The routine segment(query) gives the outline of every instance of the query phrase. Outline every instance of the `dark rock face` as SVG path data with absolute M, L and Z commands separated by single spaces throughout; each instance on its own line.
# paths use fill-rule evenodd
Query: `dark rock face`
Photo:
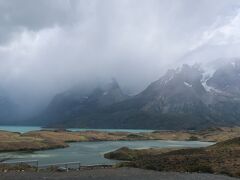
M 207 96 L 207 93 L 201 83 L 202 75 L 200 70 L 196 67 L 191 67 L 187 65 L 183 65 L 183 67 L 179 70 L 174 71 L 174 70 L 168 72 L 167 74 L 157 81 L 151 84 L 140 96 L 140 98 L 145 98 L 149 100 L 142 109 L 146 111 L 151 111 L 160 112 L 164 114 L 169 113 L 193 113 L 196 111 L 198 111 L 196 107 L 197 106 L 201 107 L 202 111 L 205 108 L 204 101 Z
M 123 93 L 118 84 L 114 79 L 111 83 L 103 87 L 98 87 L 93 89 L 73 89 L 69 91 L 65 92 L 54 97 L 54 98 L 46 110 L 41 117 L 47 124 L 51 124 L 51 126 L 61 126 L 61 123 L 68 123 L 67 121 L 69 120 L 69 123 L 77 118 L 77 119 L 83 117 L 87 116 L 98 111 L 103 108 L 119 102 L 123 101 L 129 97 Z
M 46 124 L 53 126 L 79 127 L 98 128 L 133 128 L 156 129 L 198 129 L 216 126 L 223 126 L 236 125 L 240 124 L 240 61 L 234 61 L 216 70 L 214 74 L 204 81 L 203 71 L 196 65 L 191 66 L 185 65 L 175 70 L 170 70 L 162 77 L 158 80 L 152 83 L 142 92 L 134 97 L 129 97 L 124 94 L 115 80 L 109 86 L 102 88 L 97 88 L 92 91 L 78 91 L 74 93 L 70 91 L 56 96 L 48 108 L 44 115 L 46 118 Z

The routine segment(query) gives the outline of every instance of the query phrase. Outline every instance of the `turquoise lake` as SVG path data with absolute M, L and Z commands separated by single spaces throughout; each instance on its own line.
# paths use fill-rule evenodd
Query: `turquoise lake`
M 16 132 L 25 133 L 31 131 L 41 130 L 46 129 L 53 129 L 51 128 L 43 128 L 39 126 L 0 126 L 0 130 L 8 131 L 12 132 Z M 151 132 L 155 130 L 150 130 L 134 129 L 91 129 L 75 128 L 67 128 L 67 130 L 74 131 L 90 131 L 88 130 L 98 131 L 115 132 L 130 132 L 134 133 L 141 132 Z
M 106 164 L 113 164 L 118 161 L 110 160 L 103 158 L 104 153 L 112 151 L 122 147 L 127 147 L 135 149 L 150 148 L 155 148 L 178 147 L 204 147 L 214 144 L 209 142 L 189 141 L 173 141 L 151 140 L 147 141 L 112 141 L 90 142 L 84 142 L 70 143 L 68 148 L 49 150 L 30 152 L 14 152 L 0 153 L 0 158 L 11 158 L 13 161 L 38 160 L 40 165 L 50 164 L 57 163 L 74 162 L 79 161 L 83 165 Z M 42 127 L 17 126 L 16 127 L 12 126 L 0 126 L 0 130 L 5 130 L 15 132 L 20 132 L 22 133 L 34 130 L 40 130 Z M 149 130 L 117 130 L 109 129 L 111 130 L 101 129 L 103 130 L 97 129 L 99 131 L 118 131 L 141 132 L 149 132 Z M 78 130 L 85 131 L 90 129 L 70 129 L 76 131 Z

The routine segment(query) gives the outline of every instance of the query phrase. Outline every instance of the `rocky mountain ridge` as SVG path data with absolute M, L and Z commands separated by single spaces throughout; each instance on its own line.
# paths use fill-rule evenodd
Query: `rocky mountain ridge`
M 143 91 L 137 95 L 129 97 L 124 94 L 115 80 L 107 89 L 97 88 L 90 92 L 81 94 L 80 91 L 75 96 L 71 93 L 64 93 L 57 96 L 52 101 L 44 115 L 49 126 L 77 127 L 98 128 L 128 128 L 133 129 L 137 128 L 156 129 L 198 129 L 216 126 L 231 126 L 240 124 L 240 61 L 237 60 L 220 67 L 213 74 L 206 77 L 206 74 L 199 65 L 184 65 L 180 68 L 170 70 L 158 80 L 152 83 Z

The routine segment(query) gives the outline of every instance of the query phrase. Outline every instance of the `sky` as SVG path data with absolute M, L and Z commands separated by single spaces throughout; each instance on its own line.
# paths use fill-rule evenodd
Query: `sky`
M 133 94 L 141 91 L 149 84 L 160 77 L 169 68 L 177 67 L 184 63 L 198 63 L 206 65 L 217 63 L 222 59 L 240 57 L 240 0 L 234 0 L 105 0 L 42 0 L 38 1 L 28 0 L 0 0 L 0 86 L 16 103 L 29 110 L 46 105 L 56 93 L 62 92 L 77 84 L 81 86 L 87 83 L 101 83 L 113 78 L 117 79 L 123 89 L 127 92 Z

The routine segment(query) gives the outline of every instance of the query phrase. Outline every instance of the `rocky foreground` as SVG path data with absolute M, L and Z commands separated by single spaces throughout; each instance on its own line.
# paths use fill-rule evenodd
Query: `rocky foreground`
M 149 179 L 154 180 L 235 180 L 235 178 L 219 175 L 204 174 L 196 173 L 181 173 L 167 172 L 169 173 L 162 172 L 145 170 L 132 168 L 118 168 L 114 169 L 96 169 L 92 170 L 76 171 L 66 173 L 52 172 L 54 173 L 44 172 L 40 173 L 32 172 L 25 172 L 17 173 L 15 172 L 1 173 L 1 180 L 29 180 L 27 179 L 41 180 L 45 179 L 50 180 L 54 180 L 58 179 L 65 180 L 79 180 L 77 179 L 86 180 L 145 180 Z
M 180 140 L 199 141 L 206 141 L 219 142 L 236 137 L 240 136 L 240 127 L 235 127 L 233 128 L 219 128 L 209 129 L 202 131 L 157 131 L 149 133 L 140 133 L 118 132 L 105 132 L 95 131 L 75 132 L 60 130 L 48 130 L 34 131 L 26 133 L 17 133 L 4 131 L 0 131 L 0 152 L 13 151 L 30 151 L 60 148 L 68 147 L 68 142 L 79 142 L 102 141 L 106 141 L 129 140 L 175 140 L 182 141 Z

